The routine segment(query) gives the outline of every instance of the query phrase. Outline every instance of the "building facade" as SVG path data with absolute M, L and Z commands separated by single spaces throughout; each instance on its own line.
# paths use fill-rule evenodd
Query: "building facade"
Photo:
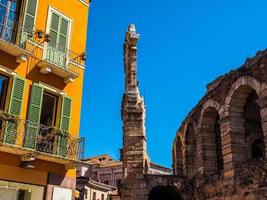
M 146 149 L 145 118 L 145 108 L 144 99 L 140 96 L 136 77 L 137 67 L 137 41 L 139 37 L 134 25 L 130 25 L 126 33 L 124 47 L 125 83 L 125 90 L 122 102 L 123 138 L 123 177 L 120 195 L 122 200 L 156 200 L 160 199 L 177 200 L 224 200 L 229 199 L 248 200 L 267 200 L 267 164 L 266 160 L 267 132 L 267 50 L 258 52 L 253 58 L 247 59 L 244 65 L 218 78 L 208 85 L 206 94 L 188 115 L 177 132 L 173 145 L 173 175 L 149 174 L 151 166 Z
M 116 198 L 111 196 L 118 196 L 117 193 L 117 187 L 105 183 L 98 180 L 94 180 L 92 177 L 94 166 L 88 163 L 84 162 L 77 165 L 77 177 L 76 188 L 78 192 L 79 190 L 79 196 L 76 200 L 107 200 L 114 199 Z
M 76 176 L 75 163 L 82 154 L 84 140 L 79 137 L 79 132 L 82 92 L 85 63 L 85 54 L 88 12 L 90 0 L 70 0 L 66 2 L 58 0 L 0 0 L 0 7 L 0 133 L 0 199 L 40 200 L 45 199 L 49 200 L 66 199 L 74 199 Z

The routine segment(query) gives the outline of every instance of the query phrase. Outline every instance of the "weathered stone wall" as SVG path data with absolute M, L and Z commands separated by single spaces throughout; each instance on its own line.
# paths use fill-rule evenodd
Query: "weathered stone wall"
M 263 167 L 263 162 L 258 162 L 257 159 L 265 159 L 267 154 L 267 52 L 266 50 L 257 53 L 252 59 L 248 59 L 244 65 L 218 78 L 207 86 L 207 91 L 205 95 L 189 114 L 183 122 L 177 133 L 173 145 L 173 170 L 175 174 L 184 175 L 189 180 L 194 180 L 198 194 L 205 193 L 201 198 L 206 199 L 223 199 L 237 194 L 237 198 L 248 198 L 253 199 L 254 193 L 258 195 L 264 193 L 262 189 L 263 185 L 258 184 L 255 188 L 254 182 L 247 182 L 247 187 L 252 188 L 248 191 L 241 190 L 243 182 L 238 179 L 242 174 L 240 170 L 240 164 L 249 168 L 243 177 L 248 177 L 248 173 L 256 179 L 257 175 L 257 170 L 252 167 L 254 162 Z M 223 194 L 223 197 L 216 197 L 215 192 L 217 187 L 226 188 L 231 188 L 228 194 Z

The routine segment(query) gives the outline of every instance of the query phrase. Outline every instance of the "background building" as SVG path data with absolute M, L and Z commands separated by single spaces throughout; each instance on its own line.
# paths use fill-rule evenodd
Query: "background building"
M 118 195 L 118 191 L 121 187 L 123 176 L 123 165 L 122 161 L 118 161 L 113 159 L 109 154 L 105 154 L 99 156 L 88 158 L 78 165 L 77 170 L 77 190 L 81 191 L 80 200 L 86 199 L 93 200 L 94 195 L 90 194 L 93 192 L 97 193 L 95 195 L 102 198 L 102 193 L 105 197 L 107 196 L 113 199 L 121 199 Z M 154 163 L 150 162 L 150 168 L 149 173 L 153 174 L 172 175 L 172 170 Z
M 123 162 L 121 161 L 114 160 L 110 155 L 104 154 L 106 155 L 102 155 L 86 159 L 85 158 L 85 162 L 89 163 L 92 167 L 91 168 L 92 172 L 91 173 L 91 179 L 96 181 L 117 187 L 121 187 L 120 186 L 122 182 L 123 174 Z M 149 173 L 152 174 L 160 174 L 171 175 L 172 173 L 172 169 L 167 168 L 157 164 L 150 162 L 150 166 Z
M 76 188 L 78 192 L 79 190 L 79 195 L 78 200 L 109 200 L 114 193 L 115 192 L 114 196 L 118 196 L 117 193 L 117 187 L 103 183 L 97 180 L 94 180 L 91 178 L 92 174 L 92 170 L 93 166 L 85 162 L 78 164 L 77 171 L 77 181 Z
M 83 154 L 82 147 L 84 140 L 78 138 L 81 106 L 84 67 L 88 12 L 89 8 L 89 0 L 68 0 L 68 2 L 57 0 L 0 0 L 0 143 L 0 199 L 40 200 L 44 198 L 56 200 L 62 198 L 67 200 L 74 198 L 74 194 L 76 174 L 73 163 Z

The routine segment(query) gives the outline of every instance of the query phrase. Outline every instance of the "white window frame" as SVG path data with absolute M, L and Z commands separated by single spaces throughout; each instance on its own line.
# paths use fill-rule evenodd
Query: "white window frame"
M 72 24 L 73 22 L 72 18 L 71 18 L 54 8 L 53 6 L 49 5 L 48 9 L 47 20 L 46 29 L 45 33 L 48 34 L 50 33 L 50 29 L 52 17 L 52 13 L 55 13 L 65 19 L 69 22 L 68 30 L 67 45 L 67 49 L 70 49 L 71 40 L 72 30 Z M 46 41 L 44 44 L 43 57 L 43 61 L 46 57 L 46 56 L 48 44 Z M 67 55 L 66 66 L 68 66 L 69 65 L 70 59 L 68 59 L 68 51 L 66 57 Z
M 87 2 L 83 0 L 79 0 L 81 3 L 88 7 L 90 6 L 90 3 L 87 3 Z

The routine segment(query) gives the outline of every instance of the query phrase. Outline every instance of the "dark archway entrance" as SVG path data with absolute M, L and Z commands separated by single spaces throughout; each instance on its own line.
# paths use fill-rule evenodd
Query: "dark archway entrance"
M 157 186 L 153 188 L 149 194 L 149 196 L 148 200 L 183 200 L 181 195 L 178 189 L 174 186 L 168 185 L 170 186 Z

